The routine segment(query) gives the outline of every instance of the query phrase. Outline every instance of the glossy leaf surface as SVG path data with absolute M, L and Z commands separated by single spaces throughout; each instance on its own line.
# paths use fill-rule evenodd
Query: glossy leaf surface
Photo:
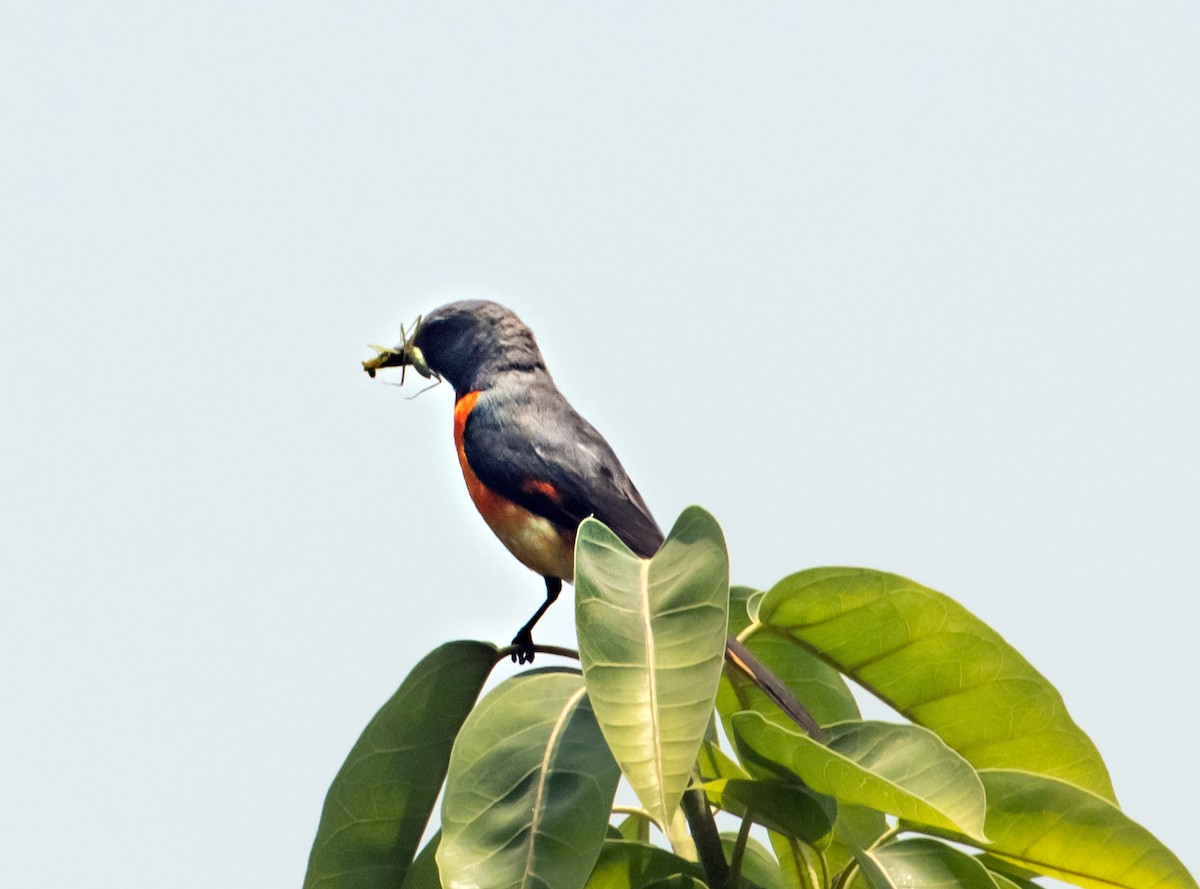
M 1072 720 L 1055 688 L 992 629 L 947 596 L 895 575 L 857 568 L 818 568 L 794 574 L 774 586 L 759 605 L 760 620 L 789 635 L 919 725 L 928 727 L 977 768 L 1020 769 L 1069 781 L 1115 801 L 1107 770 L 1093 743 Z
M 576 546 L 576 616 L 581 661 L 592 707 L 611 750 L 641 802 L 660 824 L 670 824 L 692 771 L 713 712 L 713 704 L 723 664 L 728 602 L 728 561 L 721 529 L 709 514 L 694 506 L 684 511 L 653 560 L 639 559 L 602 523 L 590 518 L 579 527 Z
M 460 641 L 444 644 L 421 660 L 395 693 L 368 724 L 331 785 L 323 809 L 304 884 L 305 889 L 381 889 L 402 884 L 442 785 L 454 740 L 496 660 L 496 647 L 480 642 Z
M 442 807 L 442 840 L 436 856 L 443 886 L 447 889 L 575 889 L 585 884 L 603 844 L 619 773 L 588 705 L 582 679 L 577 673 L 557 670 L 534 670 L 507 680 L 486 696 L 466 720 L 453 749 Z

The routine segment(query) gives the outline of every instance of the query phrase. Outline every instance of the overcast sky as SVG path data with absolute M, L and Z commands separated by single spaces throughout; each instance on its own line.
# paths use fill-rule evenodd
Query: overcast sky
M 511 558 L 471 508 L 451 445 L 451 392 L 444 386 L 417 399 L 360 373 L 368 342 L 394 343 L 401 323 L 454 297 L 489 297 L 509 304 L 535 329 L 558 385 L 613 444 L 664 527 L 692 502 L 711 510 L 727 534 L 735 581 L 763 587 L 802 567 L 849 563 L 898 572 L 954 596 L 997 629 L 1055 683 L 1106 759 L 1123 806 L 1200 872 L 1195 816 L 1197 553 L 1200 536 L 1200 6 L 1194 3 L 825 4 L 599 3 L 5 3 L 0 14 L 0 391 L 4 460 L 0 462 L 1 880 L 3 886 L 299 886 L 326 787 L 364 724 L 425 652 L 451 637 L 507 641 L 541 599 L 541 582 Z M 572 609 L 561 602 L 541 625 L 540 641 L 573 644 Z

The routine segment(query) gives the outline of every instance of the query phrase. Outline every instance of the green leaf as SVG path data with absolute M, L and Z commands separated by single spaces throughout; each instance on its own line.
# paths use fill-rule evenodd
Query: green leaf
M 772 587 L 758 609 L 762 622 L 788 634 L 913 721 L 931 729 L 977 768 L 1019 769 L 1065 780 L 1115 801 L 1107 770 L 1093 743 L 1072 720 L 1055 688 L 992 629 L 947 596 L 895 575 L 857 568 L 818 568 L 792 575 Z
M 743 643 L 796 697 L 821 725 L 860 718 L 860 712 L 851 692 L 842 676 L 789 635 L 764 626 Z M 715 702 L 727 735 L 731 733 L 729 719 L 733 713 L 742 710 L 756 710 L 773 722 L 790 727 L 796 724 L 747 677 L 738 670 L 726 669 Z M 730 602 L 730 634 L 736 634 L 749 625 L 748 602 L 763 595 L 745 587 L 732 587 Z
M 746 841 L 741 867 L 741 876 L 744 881 L 748 881 L 764 889 L 787 889 L 779 863 L 764 846 L 752 837 Z M 731 861 L 737 838 L 737 832 L 722 832 L 720 836 L 727 860 Z
M 422 659 L 365 728 L 333 782 L 325 800 L 304 883 L 304 888 L 376 889 L 401 885 L 412 861 L 445 776 L 453 741 L 495 663 L 497 648 L 481 642 L 459 641 L 445 644 Z
M 998 889 L 988 872 L 977 860 L 940 842 L 923 838 L 914 838 L 888 844 L 873 850 L 859 853 L 857 857 L 861 872 L 871 889 L 990 889 Z
M 713 518 L 697 506 L 684 510 L 658 553 L 650 560 L 639 559 L 612 532 L 594 518 L 583 521 L 576 542 L 576 614 L 580 656 L 589 696 L 606 741 L 643 805 L 662 825 L 670 824 L 692 772 L 713 711 L 713 703 L 723 664 L 728 602 L 728 559 L 721 530 Z
M 685 860 L 663 849 L 638 842 L 606 840 L 593 870 L 586 884 L 586 889 L 644 889 L 653 884 L 676 875 L 683 874 L 698 878 L 702 877 L 702 872 L 697 864 Z
M 749 774 L 736 762 L 723 751 L 718 744 L 710 740 L 706 739 L 702 745 L 697 761 L 698 769 L 701 781 L 707 782 L 720 779 L 749 778 Z
M 818 794 L 801 785 L 775 780 L 722 779 L 707 784 L 704 788 L 715 805 L 739 817 L 749 817 L 755 822 L 788 837 L 796 837 L 810 845 L 818 843 L 830 834 L 838 808 L 830 797 Z
M 440 829 L 422 849 L 410 865 L 400 889 L 441 889 L 440 879 L 435 858 L 441 835 Z
M 603 844 L 619 772 L 597 727 L 579 673 L 557 670 L 533 670 L 507 680 L 486 696 L 468 717 L 453 748 L 442 807 L 443 839 L 436 855 L 444 889 L 500 889 L 505 886 L 526 889 L 577 889 L 585 884 Z
M 745 711 L 732 717 L 735 740 L 743 759 L 764 768 L 783 769 L 795 775 L 814 790 L 853 805 L 865 806 L 981 839 L 984 831 L 985 799 L 982 784 L 972 768 L 931 732 L 917 726 L 870 722 L 843 722 L 826 727 L 826 746 L 804 734 L 773 724 L 756 712 Z
M 1148 831 L 1128 817 L 1111 802 L 1068 783 L 1043 776 L 1008 770 L 984 770 L 979 773 L 987 793 L 988 807 L 986 830 L 990 841 L 984 848 L 994 857 L 1041 874 L 1096 889 L 1196 889 L 1197 883 L 1177 857 Z
M 651 823 L 647 817 L 637 814 L 631 814 L 624 818 L 614 829 L 611 825 L 606 838 L 613 839 L 622 839 L 648 843 Z

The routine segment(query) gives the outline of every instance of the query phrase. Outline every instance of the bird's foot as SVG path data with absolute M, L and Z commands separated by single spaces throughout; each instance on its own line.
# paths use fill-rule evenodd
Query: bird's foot
M 511 660 L 516 663 L 521 664 L 532 663 L 535 655 L 534 646 L 531 629 L 526 627 L 521 630 L 512 640 L 512 644 L 516 646 L 516 651 L 511 654 Z

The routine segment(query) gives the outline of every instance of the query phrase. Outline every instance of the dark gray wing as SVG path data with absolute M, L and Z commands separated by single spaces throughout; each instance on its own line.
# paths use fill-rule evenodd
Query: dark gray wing
M 538 515 L 573 530 L 588 516 L 595 516 L 641 557 L 652 557 L 663 541 L 662 533 L 641 496 L 606 440 L 568 404 L 552 383 L 537 381 L 527 387 L 498 386 L 482 392 L 464 428 L 464 451 L 471 468 L 486 487 Z

